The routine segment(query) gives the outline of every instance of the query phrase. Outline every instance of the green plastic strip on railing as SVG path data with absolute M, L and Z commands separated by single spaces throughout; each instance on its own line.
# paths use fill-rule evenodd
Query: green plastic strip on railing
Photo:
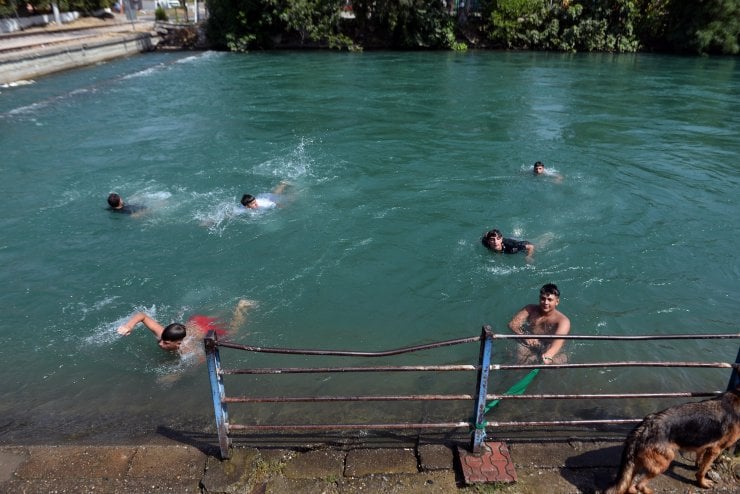
M 512 386 L 503 394 L 507 395 L 522 395 L 526 390 L 529 385 L 539 372 L 540 369 L 536 368 L 529 372 L 527 375 Z M 484 414 L 486 413 L 496 406 L 501 400 L 497 399 L 492 401 L 487 404 L 484 410 Z
M 540 371 L 540 369 L 535 368 L 524 377 L 509 388 L 504 394 L 507 395 L 523 395 L 529 385 Z M 482 423 L 473 425 L 470 429 L 471 433 L 477 430 L 485 430 L 488 421 L 483 421 Z M 502 400 L 498 399 L 488 403 L 484 409 L 483 415 L 499 404 L 498 403 Z M 473 416 L 468 422 L 475 423 L 475 418 Z

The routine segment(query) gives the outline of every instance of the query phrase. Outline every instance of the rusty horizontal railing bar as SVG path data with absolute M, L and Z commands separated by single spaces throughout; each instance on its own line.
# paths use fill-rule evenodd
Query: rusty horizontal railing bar
M 277 403 L 308 402 L 327 402 L 350 401 L 439 401 L 470 400 L 474 399 L 473 395 L 465 394 L 457 395 L 377 395 L 355 396 L 327 396 L 305 397 L 250 397 L 244 396 L 224 397 L 221 402 L 228 403 Z
M 280 403 L 313 402 L 364 401 L 453 401 L 471 400 L 475 397 L 468 394 L 448 395 L 391 395 L 337 396 L 295 397 L 254 397 L 242 396 L 226 397 L 222 399 L 222 403 Z M 504 399 L 521 400 L 544 399 L 619 399 L 644 398 L 708 397 L 717 396 L 723 393 L 720 391 L 714 392 L 683 392 L 616 394 L 536 394 L 522 395 L 490 394 L 486 396 L 486 400 L 500 400 Z
M 335 424 L 289 425 L 285 424 L 281 425 L 256 425 L 234 424 L 229 425 L 229 430 L 251 430 L 255 431 L 266 430 L 336 430 L 340 429 L 347 430 L 361 430 L 420 429 L 438 429 L 461 428 L 470 428 L 471 422 L 451 422 L 449 423 L 405 423 L 383 424 Z
M 261 425 L 229 424 L 229 430 L 248 430 L 255 431 L 278 430 L 356 430 L 425 429 L 470 428 L 473 424 L 469 422 L 451 422 L 449 423 L 411 423 L 389 424 L 301 424 L 297 425 L 279 424 Z M 545 426 L 564 425 L 607 425 L 632 424 L 640 422 L 644 419 L 596 419 L 590 420 L 550 421 L 485 421 L 485 427 Z
M 443 347 L 481 341 L 481 336 L 470 337 L 455 339 L 432 343 L 401 348 L 397 349 L 377 352 L 365 352 L 333 350 L 293 349 L 261 347 L 238 344 L 227 341 L 217 341 L 216 346 L 255 352 L 264 353 L 305 355 L 338 356 L 371 357 L 377 357 L 390 356 Z
M 619 399 L 642 398 L 665 398 L 688 397 L 710 397 L 722 395 L 720 390 L 715 392 L 677 392 L 655 393 L 636 393 L 630 394 L 626 393 L 620 394 L 531 394 L 521 395 L 491 394 L 486 396 L 487 400 L 495 400 L 510 399 L 517 400 L 540 399 Z
M 242 375 L 246 374 L 257 375 L 304 373 L 364 372 L 385 372 L 466 371 L 478 371 L 480 366 L 467 364 L 454 365 L 428 366 L 393 366 L 359 367 L 355 366 L 337 367 L 299 368 L 294 367 L 280 368 L 263 368 L 223 369 L 219 372 L 223 375 Z M 740 368 L 740 364 L 721 362 L 659 362 L 629 361 L 627 362 L 607 362 L 580 364 L 548 364 L 546 368 L 587 368 L 610 367 L 684 367 L 707 368 Z M 543 364 L 509 365 L 492 364 L 489 370 L 509 370 L 543 368 Z
M 625 340 L 629 341 L 642 340 L 664 340 L 705 339 L 736 339 L 740 338 L 740 333 L 732 334 L 696 334 L 666 335 L 644 335 L 622 336 L 592 335 L 556 335 L 512 334 L 492 334 L 493 339 L 560 339 L 583 340 Z
M 396 349 L 376 352 L 366 352 L 335 350 L 293 349 L 254 346 L 234 343 L 227 340 L 216 341 L 217 346 L 261 353 L 336 356 L 349 356 L 376 357 L 389 356 L 442 347 L 481 341 L 480 336 L 474 336 Z M 492 334 L 493 339 L 530 339 L 534 337 L 538 339 L 602 340 L 624 340 L 628 341 L 641 340 L 672 340 L 695 339 L 740 339 L 740 333 L 732 334 L 694 334 L 672 335 L 645 335 L 623 336 L 588 335 L 543 335 L 521 334 Z
M 234 369 L 224 369 L 220 372 L 225 375 L 231 375 L 254 374 L 258 375 L 267 374 L 313 373 L 350 372 L 398 372 L 429 371 L 476 371 L 479 367 L 475 365 L 465 364 L 458 365 L 430 365 L 426 366 L 422 365 L 406 366 L 348 367 L 333 367 L 299 368 L 294 367 L 282 368 L 256 368 Z
M 683 367 L 706 368 L 740 368 L 740 364 L 724 362 L 661 362 L 639 361 L 626 361 L 622 362 L 607 362 L 576 364 L 533 364 L 503 365 L 495 364 L 491 365 L 490 370 L 512 370 L 519 369 L 526 370 L 550 368 L 553 369 L 576 368 L 622 367 Z
M 527 426 L 538 426 L 585 425 L 604 425 L 625 424 L 640 423 L 644 419 L 640 418 L 641 419 L 605 419 L 583 420 L 557 421 L 504 421 L 500 422 L 494 421 L 488 421 L 485 423 L 486 427 L 504 427 Z

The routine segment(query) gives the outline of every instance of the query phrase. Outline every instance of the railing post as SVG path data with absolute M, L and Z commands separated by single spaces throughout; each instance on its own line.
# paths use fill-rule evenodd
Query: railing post
M 491 328 L 488 324 L 482 327 L 479 363 L 480 367 L 477 380 L 477 392 L 474 415 L 475 416 L 474 431 L 472 442 L 472 452 L 478 454 L 483 443 L 486 437 L 484 414 L 486 404 L 488 383 L 492 350 L 493 336 Z
M 737 367 L 734 367 L 728 385 L 727 390 L 733 390 L 740 387 L 740 375 Z M 736 364 L 740 364 L 740 347 L 735 361 Z
M 225 391 L 221 369 L 220 356 L 216 342 L 217 337 L 215 331 L 211 330 L 207 334 L 204 341 L 209 378 L 211 388 L 216 424 L 219 440 L 221 458 L 225 459 L 229 458 L 229 453 L 230 441 L 228 437 L 228 413 L 226 405 L 223 401 L 225 395 Z

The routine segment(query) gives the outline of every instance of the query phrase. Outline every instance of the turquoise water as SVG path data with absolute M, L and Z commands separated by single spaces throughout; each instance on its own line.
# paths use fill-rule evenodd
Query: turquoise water
M 510 317 L 524 304 L 536 302 L 539 286 L 554 281 L 562 289 L 561 310 L 571 318 L 574 334 L 738 333 L 738 186 L 740 182 L 740 70 L 735 59 L 519 53 L 233 53 L 155 53 L 48 77 L 27 86 L 0 89 L 0 204 L 2 208 L 0 369 L 0 441 L 71 441 L 152 434 L 159 426 L 188 431 L 214 431 L 205 366 L 181 362 L 157 348 L 151 335 L 139 326 L 131 337 L 119 337 L 114 329 L 139 309 L 166 323 L 197 313 L 226 316 L 241 297 L 259 302 L 234 340 L 264 346 L 378 350 L 475 335 L 486 322 L 502 333 Z M 724 389 L 728 371 L 598 370 L 540 374 L 531 392 L 698 391 Z M 473 393 L 474 376 L 363 376 L 319 376 L 239 381 L 258 394 Z M 643 359 L 733 361 L 738 340 L 630 344 L 570 342 L 566 349 L 572 362 Z M 350 422 L 359 416 L 382 420 L 465 420 L 469 405 L 394 407 L 350 404 L 297 408 L 321 421 Z M 511 402 L 497 407 L 502 419 L 548 419 L 553 409 L 574 418 L 617 416 L 645 411 L 623 404 L 563 403 L 521 406 Z M 233 214 L 241 194 L 267 192 L 283 179 L 292 183 L 285 207 L 256 214 Z M 493 255 L 479 244 L 481 234 L 493 227 L 536 244 L 535 257 Z M 476 344 L 410 357 L 410 362 L 471 363 L 478 359 Z M 139 218 L 107 213 L 105 199 L 112 190 L 149 209 Z M 269 405 L 255 411 L 257 421 L 301 421 L 290 408 Z M 537 159 L 564 179 L 534 178 L 529 170 Z M 303 365 L 305 360 L 253 355 L 246 362 Z M 504 343 L 494 361 L 511 363 L 511 347 Z M 517 376 L 493 378 L 493 391 L 501 391 Z

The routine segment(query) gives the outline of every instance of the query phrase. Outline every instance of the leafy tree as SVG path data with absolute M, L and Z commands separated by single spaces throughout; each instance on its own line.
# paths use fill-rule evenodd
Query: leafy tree
M 405 49 L 426 49 L 451 48 L 455 43 L 454 23 L 440 0 L 360 0 L 352 2 L 357 37 L 371 45 Z
M 526 48 L 536 44 L 543 26 L 545 7 L 543 0 L 494 0 L 489 3 L 491 27 L 489 33 L 490 39 L 497 45 L 509 48 Z
M 341 33 L 340 28 L 341 19 L 340 14 L 343 2 L 339 0 L 266 0 L 287 30 L 298 33 L 301 45 L 309 41 L 324 43 L 333 48 L 349 47 L 353 46 L 352 40 Z
M 283 30 L 273 12 L 267 4 L 267 0 L 208 0 L 209 16 L 207 30 L 210 41 L 217 47 L 225 48 L 234 51 L 245 51 L 249 49 L 272 47 L 272 37 L 280 34 Z
M 669 47 L 676 51 L 696 53 L 739 54 L 740 50 L 740 0 L 701 0 L 690 2 L 686 0 L 671 0 L 666 13 L 665 39 Z

